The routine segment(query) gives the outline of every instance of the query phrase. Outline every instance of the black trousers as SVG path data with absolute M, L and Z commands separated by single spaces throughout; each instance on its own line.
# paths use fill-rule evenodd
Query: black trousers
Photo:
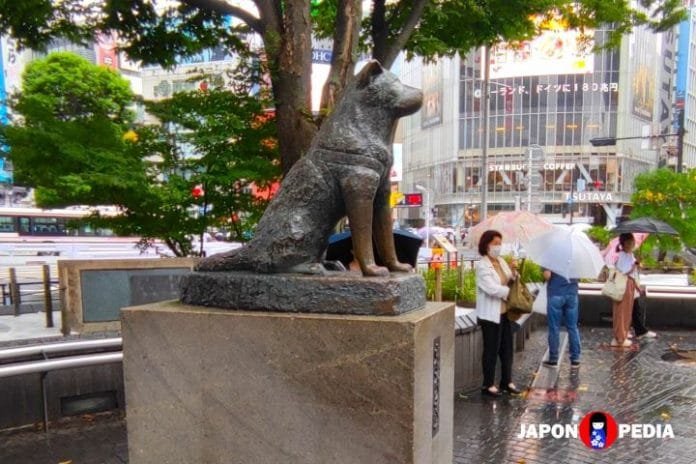
M 632 325 L 634 329 L 636 336 L 640 336 L 648 332 L 648 329 L 646 328 L 644 323 L 645 319 L 645 304 L 646 306 L 645 298 L 641 296 L 642 297 L 636 298 L 635 297 L 632 312 Z
M 501 319 L 499 324 L 487 320 L 477 319 L 481 329 L 484 343 L 482 359 L 483 378 L 483 388 L 489 388 L 495 384 L 495 375 L 497 359 L 499 356 L 501 364 L 501 377 L 500 386 L 503 387 L 512 382 L 513 344 L 511 323 L 508 319 L 506 314 L 502 314 Z

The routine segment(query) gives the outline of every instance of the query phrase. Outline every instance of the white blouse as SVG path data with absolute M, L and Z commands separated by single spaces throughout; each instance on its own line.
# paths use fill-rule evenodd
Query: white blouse
M 507 299 L 510 290 L 508 286 L 501 284 L 500 276 L 493 266 L 491 259 L 496 259 L 486 256 L 477 262 L 475 267 L 477 288 L 476 295 L 476 309 L 475 313 L 477 318 L 490 321 L 496 323 L 500 323 L 501 307 L 501 301 Z M 497 259 L 501 268 L 509 281 L 514 275 L 503 258 L 499 257 Z
M 636 269 L 634 267 L 636 261 L 635 257 L 632 253 L 628 253 L 621 251 L 618 255 L 618 259 L 616 263 L 616 268 L 620 273 L 626 274 L 635 273 Z

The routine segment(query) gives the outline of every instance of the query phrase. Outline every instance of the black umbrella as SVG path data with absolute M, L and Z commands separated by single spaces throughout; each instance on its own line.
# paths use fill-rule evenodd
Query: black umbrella
M 395 229 L 393 232 L 396 252 L 398 260 L 403 263 L 408 263 L 415 267 L 417 262 L 418 252 L 423 241 L 420 236 L 401 229 Z M 329 239 L 329 245 L 326 252 L 326 260 L 331 261 L 340 261 L 347 268 L 349 268 L 350 263 L 354 258 L 353 253 L 352 236 L 350 230 L 332 235 Z M 380 265 L 384 265 L 373 243 L 376 264 Z
M 668 224 L 662 221 L 648 217 L 644 217 L 636 219 L 625 221 L 618 225 L 618 226 L 611 230 L 611 232 L 616 234 L 627 233 L 645 233 L 658 234 L 679 235 L 679 233 L 672 227 Z

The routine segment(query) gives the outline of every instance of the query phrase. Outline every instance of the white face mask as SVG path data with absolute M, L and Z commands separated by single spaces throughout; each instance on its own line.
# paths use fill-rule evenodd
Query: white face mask
M 493 257 L 499 257 L 501 253 L 501 245 L 491 245 L 489 248 L 489 255 Z

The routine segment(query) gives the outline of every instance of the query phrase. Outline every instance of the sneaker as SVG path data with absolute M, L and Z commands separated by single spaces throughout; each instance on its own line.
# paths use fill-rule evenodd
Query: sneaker
M 657 334 L 654 332 L 649 330 L 645 333 L 637 337 L 638 339 L 649 338 L 647 339 L 652 339 L 657 337 Z
M 543 360 L 543 365 L 549 367 L 557 367 L 558 363 L 557 361 L 551 361 L 545 360 L 544 362 Z
M 621 346 L 624 347 L 630 347 L 632 346 L 632 342 L 628 339 L 626 339 Z
M 576 368 L 580 367 L 580 363 L 581 364 L 579 360 L 575 361 L 571 361 L 571 366 L 572 368 Z
M 613 338 L 610 344 L 610 345 L 615 347 L 620 346 L 620 343 L 616 340 L 618 339 Z

